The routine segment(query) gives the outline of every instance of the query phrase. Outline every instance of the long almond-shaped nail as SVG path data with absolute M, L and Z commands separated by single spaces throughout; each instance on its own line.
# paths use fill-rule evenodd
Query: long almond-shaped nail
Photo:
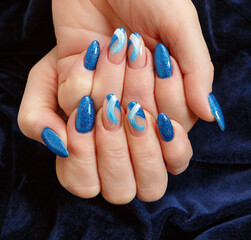
M 120 104 L 117 98 L 114 94 L 108 94 L 105 99 L 104 101 L 103 108 L 103 122 L 106 129 L 111 130 L 117 129 L 120 127 L 121 123 L 121 109 Z
M 170 56 L 168 51 L 164 44 L 161 44 L 161 43 L 157 45 L 155 49 L 154 58 L 155 67 L 157 74 L 159 78 L 168 78 L 172 76 L 172 65 Z
M 112 37 L 109 49 L 109 59 L 112 63 L 116 64 L 120 64 L 123 60 L 125 56 L 126 50 L 127 36 L 126 32 L 124 28 L 120 28 L 116 29 Z
M 216 120 L 218 123 L 218 124 L 222 131 L 226 130 L 225 129 L 225 122 L 221 108 L 218 102 L 212 92 L 211 92 L 208 97 L 208 99 L 211 110 L 212 113 L 216 119 Z
M 128 111 L 127 109 L 128 115 L 128 120 L 130 124 L 129 125 L 131 131 L 133 135 L 138 136 L 143 134 L 146 129 L 146 120 L 144 112 L 141 106 L 137 102 L 133 101 L 128 104 Z
M 164 141 L 169 142 L 174 138 L 174 132 L 173 127 L 170 120 L 166 114 L 164 113 L 160 113 L 158 116 L 157 121 L 159 132 L 161 136 Z
M 84 65 L 87 70 L 93 71 L 96 67 L 97 62 L 99 57 L 100 51 L 100 46 L 98 41 L 96 40 L 94 40 L 90 45 L 88 48 L 85 56 Z
M 95 120 L 95 111 L 93 102 L 91 98 L 92 97 L 86 96 L 84 97 L 83 97 L 80 103 L 77 111 L 76 124 L 76 130 L 80 133 L 85 133 L 90 132 L 93 128 Z
M 136 69 L 141 68 L 145 66 L 146 60 L 145 45 L 143 40 L 140 34 L 136 32 L 130 35 L 128 46 L 128 52 L 129 66 L 132 68 Z
M 63 142 L 58 135 L 58 134 L 51 129 L 49 128 L 44 128 L 42 132 L 42 138 L 44 142 L 50 151 L 57 155 L 61 157 L 68 157 L 69 155 L 69 154 Z

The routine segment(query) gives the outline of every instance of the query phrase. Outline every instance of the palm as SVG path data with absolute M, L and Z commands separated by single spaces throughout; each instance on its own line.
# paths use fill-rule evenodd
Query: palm
M 159 36 L 155 33 L 158 32 L 157 23 L 161 16 L 160 12 L 156 17 L 152 10 L 150 1 L 105 1 L 95 0 L 91 1 L 87 0 L 76 0 L 72 1 L 62 0 L 54 0 L 53 5 L 53 13 L 55 30 L 59 51 L 59 59 L 79 53 L 88 48 L 89 43 L 95 39 L 96 39 L 100 42 L 101 46 L 110 38 L 117 27 L 125 27 L 128 33 L 136 31 L 141 33 L 147 46 L 151 49 L 155 46 L 159 38 Z

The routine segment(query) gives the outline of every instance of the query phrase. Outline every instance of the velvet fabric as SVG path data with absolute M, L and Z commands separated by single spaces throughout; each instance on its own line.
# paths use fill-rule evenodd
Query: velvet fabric
M 163 240 L 194 239 L 199 240 L 214 239 L 251 239 L 251 180 L 250 119 L 251 108 L 250 99 L 251 61 L 251 0 L 198 0 L 194 1 L 215 68 L 214 94 L 221 104 L 226 122 L 226 130 L 223 134 L 215 123 L 209 123 L 199 120 L 189 135 L 194 149 L 194 155 L 188 170 L 177 176 L 169 175 L 169 185 L 165 196 L 159 201 L 152 203 L 144 203 L 136 198 L 129 204 L 122 206 L 115 206 L 106 202 L 101 195 L 89 200 L 81 199 L 70 194 L 59 185 L 55 172 L 55 157 L 42 145 L 23 136 L 17 125 L 17 114 L 29 70 L 33 65 L 55 45 L 51 13 L 51 4 L 49 0 L 1 0 L 0 7 L 0 239 L 47 239 L 51 240 L 72 239 L 92 240 L 96 239 L 109 240 Z

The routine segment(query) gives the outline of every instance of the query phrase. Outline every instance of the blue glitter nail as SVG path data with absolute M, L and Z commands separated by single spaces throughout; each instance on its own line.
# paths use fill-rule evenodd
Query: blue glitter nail
M 222 111 L 220 106 L 218 102 L 213 94 L 214 93 L 210 93 L 208 97 L 208 99 L 210 106 L 212 114 L 213 114 L 217 121 L 219 126 L 223 132 L 225 129 L 225 123 Z
M 172 65 L 169 53 L 166 47 L 162 44 L 158 44 L 155 49 L 154 59 L 155 67 L 157 74 L 159 78 L 168 78 L 172 76 Z
M 108 94 L 106 98 L 108 100 L 107 109 L 107 115 L 110 121 L 116 124 L 120 123 L 119 122 L 119 121 L 116 116 L 114 112 L 115 108 L 116 107 L 121 113 L 121 109 L 120 104 L 117 98 L 114 94 Z
M 91 71 L 95 69 L 96 67 L 97 62 L 99 57 L 100 51 L 100 46 L 98 41 L 94 40 L 90 45 L 87 50 L 84 62 L 84 65 L 86 69 Z
M 128 104 L 128 108 L 130 111 L 128 114 L 128 119 L 130 123 L 136 130 L 141 131 L 145 130 L 145 126 L 140 126 L 136 123 L 135 118 L 137 116 L 141 117 L 141 118 L 145 119 L 145 115 L 143 110 L 141 106 L 136 102 L 133 101 Z
M 174 133 L 172 125 L 170 120 L 166 114 L 164 113 L 160 113 L 158 116 L 157 121 L 159 132 L 161 136 L 164 141 L 169 142 L 174 138 Z
M 42 138 L 44 142 L 50 151 L 57 155 L 61 157 L 68 157 L 69 155 L 69 154 L 64 144 L 60 138 L 57 133 L 55 133 L 52 129 L 48 128 L 44 128 L 42 132 Z
M 110 51 L 114 54 L 120 52 L 123 48 L 125 43 L 125 39 L 126 35 L 125 34 L 126 32 L 124 28 L 118 28 L 114 33 L 111 40 L 110 47 Z M 114 46 L 114 44 L 118 39 L 118 41 Z
M 129 39 L 128 48 L 128 50 L 131 45 L 133 46 L 133 49 L 130 58 L 129 56 L 129 61 L 132 62 L 136 60 L 140 52 L 141 45 L 140 42 L 141 35 L 138 33 L 136 32 L 132 34 L 131 35 Z
M 95 112 L 94 105 L 92 99 L 88 96 L 84 96 L 86 97 L 83 97 L 80 103 L 77 111 L 76 124 L 76 130 L 80 133 L 85 133 L 90 132 L 93 128 L 95 120 Z

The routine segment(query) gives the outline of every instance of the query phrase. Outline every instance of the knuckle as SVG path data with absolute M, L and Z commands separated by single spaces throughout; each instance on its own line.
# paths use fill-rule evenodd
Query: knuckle
M 137 197 L 141 200 L 145 202 L 151 202 L 156 201 L 162 198 L 165 193 L 167 187 L 166 185 L 164 186 L 157 186 L 139 189 L 137 193 Z
M 136 195 L 136 191 L 131 190 L 127 190 L 125 191 L 121 191 L 113 193 L 102 192 L 103 197 L 109 202 L 113 204 L 119 205 L 124 204 L 126 204 L 132 201 Z
M 34 111 L 29 111 L 31 112 L 19 112 L 17 122 L 18 120 L 18 125 L 21 131 L 25 136 L 29 137 L 29 129 L 35 129 L 36 127 L 37 122 L 38 118 L 37 115 Z
M 167 168 L 168 172 L 172 173 L 173 175 L 177 175 L 184 171 L 188 167 L 190 158 L 192 157 L 192 151 L 187 149 L 187 148 L 185 144 L 181 144 L 177 146 L 177 147 L 166 159 L 167 164 Z

